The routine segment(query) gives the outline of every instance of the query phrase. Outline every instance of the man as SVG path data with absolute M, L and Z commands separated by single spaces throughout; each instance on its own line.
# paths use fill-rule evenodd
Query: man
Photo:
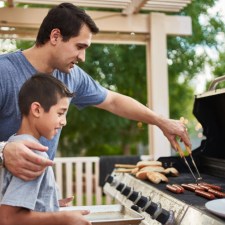
M 108 111 L 122 117 L 158 126 L 176 150 L 176 137 L 178 136 L 186 145 L 190 146 L 190 141 L 185 126 L 179 121 L 167 119 L 160 116 L 130 97 L 119 94 L 104 88 L 96 82 L 87 74 L 75 64 L 85 61 L 85 54 L 86 50 L 91 44 L 92 35 L 97 33 L 98 29 L 93 21 L 84 11 L 69 3 L 62 3 L 49 11 L 48 15 L 44 19 L 40 27 L 35 44 L 32 48 L 23 51 L 19 51 L 0 56 L 0 84 L 2 92 L 0 96 L 0 141 L 5 141 L 18 129 L 20 122 L 19 111 L 17 105 L 16 97 L 22 84 L 33 74 L 38 71 L 44 73 L 51 74 L 67 85 L 70 91 L 76 94 L 70 103 L 75 105 L 80 109 L 91 105 Z M 30 180 L 41 174 L 46 166 L 52 165 L 52 161 L 45 160 L 32 154 L 27 147 L 43 150 L 47 150 L 40 146 L 31 146 L 31 143 L 1 143 L 0 150 L 4 149 L 4 163 L 7 169 L 14 175 L 26 180 Z M 47 151 L 50 159 L 54 158 L 55 153 L 58 143 L 60 131 L 55 138 L 50 142 L 42 138 L 41 143 L 45 146 L 50 147 L 51 151 Z
M 1 225 L 16 225 L 20 224 L 33 225 L 37 224 L 40 225 L 58 225 L 62 224 L 67 225 L 89 225 L 91 224 L 85 217 L 81 216 L 90 212 L 88 211 L 65 211 L 59 212 L 59 204 L 57 187 L 55 182 L 54 173 L 52 167 L 47 167 L 43 173 L 35 179 L 31 181 L 25 181 L 12 175 L 5 167 L 0 170 L 0 221 Z M 23 85 L 19 93 L 19 98 L 18 103 L 22 118 L 22 121 L 20 127 L 16 133 L 9 138 L 9 142 L 20 140 L 30 140 L 35 143 L 39 142 L 40 137 L 44 137 L 50 141 L 62 127 L 66 125 L 66 113 L 68 109 L 70 100 L 73 95 L 64 84 L 52 76 L 47 74 L 36 74 L 26 81 Z M 33 150 L 34 153 L 40 155 L 45 158 L 48 158 L 47 153 Z

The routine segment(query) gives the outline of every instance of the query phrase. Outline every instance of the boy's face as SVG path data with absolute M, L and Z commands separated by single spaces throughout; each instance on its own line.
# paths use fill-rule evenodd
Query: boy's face
M 59 99 L 56 105 L 53 105 L 48 112 L 44 112 L 43 107 L 39 119 L 38 124 L 38 128 L 40 135 L 48 139 L 49 140 L 53 138 L 58 132 L 62 127 L 66 125 L 66 115 L 69 105 L 69 98 L 65 97 L 60 99 Z

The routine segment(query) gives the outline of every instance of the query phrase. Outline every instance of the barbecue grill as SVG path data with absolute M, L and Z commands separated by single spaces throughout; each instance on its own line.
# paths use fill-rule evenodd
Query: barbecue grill
M 208 210 L 205 205 L 210 200 L 197 195 L 193 192 L 187 190 L 181 194 L 173 193 L 166 189 L 166 183 L 153 184 L 149 181 L 140 180 L 128 173 L 118 173 L 112 172 L 106 179 L 104 187 L 104 192 L 113 197 L 121 204 L 132 210 L 139 212 L 145 219 L 141 221 L 141 225 L 167 224 L 200 225 L 216 225 L 225 224 L 225 211 L 223 216 L 215 214 Z M 203 128 L 203 135 L 206 137 L 198 148 L 192 151 L 194 159 L 199 169 L 204 182 L 220 186 L 225 193 L 225 89 L 216 89 L 217 84 L 225 79 L 225 76 L 213 82 L 212 88 L 205 93 L 195 96 L 195 100 L 193 113 L 197 119 L 201 124 Z M 169 183 L 173 184 L 194 183 L 193 177 L 184 162 L 180 157 L 173 156 L 171 157 L 162 157 L 157 160 L 162 162 L 164 167 L 174 166 L 181 174 L 177 177 L 169 177 Z M 191 166 L 191 161 L 188 156 L 187 159 Z

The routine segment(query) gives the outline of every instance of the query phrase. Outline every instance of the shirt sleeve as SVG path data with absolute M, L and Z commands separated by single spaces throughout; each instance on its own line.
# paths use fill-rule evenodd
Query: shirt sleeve
M 101 85 L 83 70 L 80 67 L 76 66 L 70 71 L 70 74 L 64 74 L 57 71 L 54 72 L 54 76 L 66 84 L 70 91 L 74 92 L 75 96 L 75 97 L 72 98 L 71 103 L 76 105 L 77 108 L 80 109 L 84 108 L 88 106 L 95 105 L 102 103 L 105 99 L 107 95 L 108 91 L 108 90 Z
M 5 170 L 5 179 L 4 184 L 5 182 L 5 188 L 3 188 L 3 193 L 5 190 L 5 192 L 2 199 L 1 204 L 14 206 L 26 208 L 34 211 L 37 200 L 42 181 L 45 175 L 45 173 L 44 173 L 34 180 L 30 181 L 25 181 L 19 178 L 12 175 L 9 171 Z

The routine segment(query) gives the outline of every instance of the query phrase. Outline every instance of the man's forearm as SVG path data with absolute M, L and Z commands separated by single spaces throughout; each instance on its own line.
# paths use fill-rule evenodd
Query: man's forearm
M 122 95 L 121 94 L 110 91 L 109 90 L 107 97 L 104 102 L 96 106 L 97 107 L 108 111 L 119 116 L 129 119 L 137 121 L 140 121 L 149 124 L 156 125 L 158 126 L 163 118 L 159 116 L 154 112 L 144 105 L 132 98 L 128 96 Z
M 108 91 L 107 97 L 106 97 L 105 101 L 95 107 L 103 109 L 125 118 L 146 123 L 148 124 L 155 125 L 160 128 L 164 135 L 170 142 L 172 146 L 176 149 L 176 139 L 177 135 L 187 146 L 192 146 L 185 126 L 181 121 L 177 120 L 173 120 L 159 115 L 144 105 L 140 103 L 134 99 L 111 91 Z

